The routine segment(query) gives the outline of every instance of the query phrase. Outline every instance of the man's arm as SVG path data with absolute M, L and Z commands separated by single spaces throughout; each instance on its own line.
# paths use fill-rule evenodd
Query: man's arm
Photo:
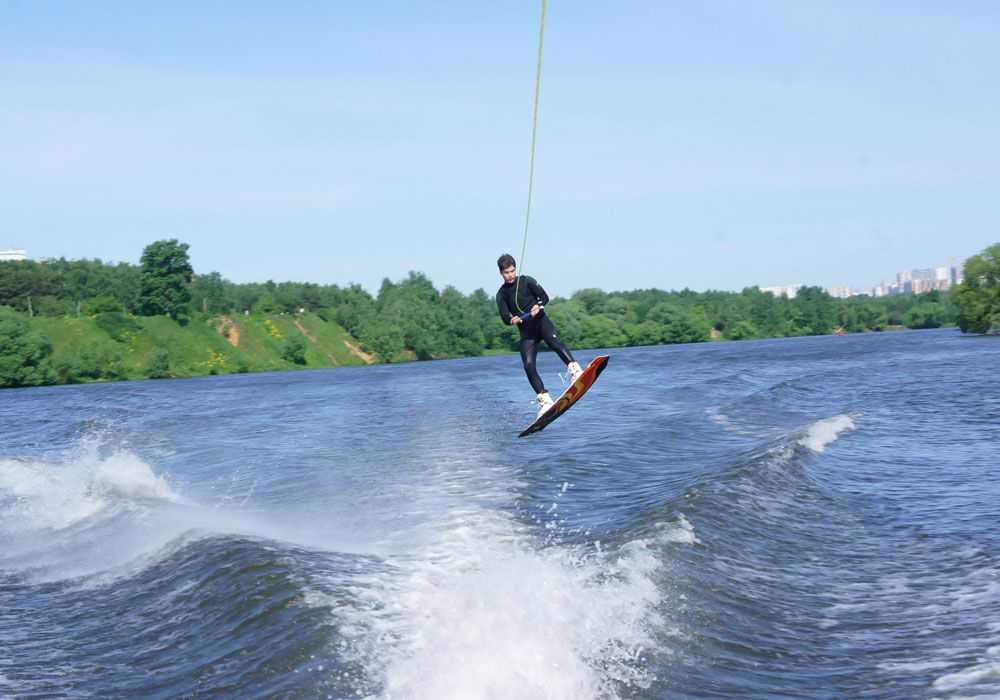
M 496 301 L 501 319 L 506 325 L 511 325 L 512 321 L 512 314 L 509 308 L 505 297 L 502 293 L 498 292 L 496 296 Z
M 549 297 L 545 290 L 541 286 L 534 278 L 529 278 L 528 288 L 531 293 L 539 300 L 538 304 L 545 305 L 549 303 Z

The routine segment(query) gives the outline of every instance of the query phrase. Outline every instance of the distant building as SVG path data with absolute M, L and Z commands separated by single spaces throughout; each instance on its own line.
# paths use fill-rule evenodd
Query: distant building
M 910 276 L 911 280 L 910 289 L 911 293 L 925 293 L 936 289 L 935 282 L 936 273 L 935 268 L 930 268 L 926 269 L 916 269 L 911 271 Z
M 950 285 L 955 286 L 961 284 L 964 278 L 964 272 L 963 268 L 953 266 L 949 268 Z
M 9 250 L 0 250 L 0 261 L 22 261 L 27 259 L 26 250 L 11 249 Z
M 962 269 L 954 266 L 939 266 L 932 268 L 927 268 L 898 272 L 894 283 L 883 282 L 878 286 L 872 289 L 872 296 L 881 296 L 901 294 L 924 293 L 937 290 L 946 291 L 960 283 L 962 279 Z
M 826 288 L 826 292 L 832 297 L 836 298 L 845 299 L 854 295 L 850 287 L 844 286 L 832 287 Z
M 793 285 L 783 286 L 763 287 L 759 288 L 761 292 L 770 293 L 774 296 L 777 297 L 785 296 L 790 299 L 794 299 L 796 297 L 798 290 L 805 286 L 801 284 L 795 284 Z

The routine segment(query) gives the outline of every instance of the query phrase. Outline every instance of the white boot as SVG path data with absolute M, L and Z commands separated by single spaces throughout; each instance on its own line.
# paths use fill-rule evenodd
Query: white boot
M 542 416 L 554 403 L 548 392 L 544 392 L 537 395 L 537 402 L 539 406 L 538 412 L 536 418 Z
M 578 362 L 574 361 L 567 365 L 567 369 L 569 376 L 569 383 L 571 384 L 577 380 L 581 376 L 583 372 Z

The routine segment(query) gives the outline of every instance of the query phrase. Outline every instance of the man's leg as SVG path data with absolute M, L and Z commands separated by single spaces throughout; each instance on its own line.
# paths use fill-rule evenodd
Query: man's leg
M 546 391 L 544 385 L 536 369 L 536 360 L 538 349 L 538 341 L 533 338 L 522 338 L 520 341 L 520 351 L 525 372 L 532 387 L 537 394 L 542 394 Z
M 579 364 L 575 361 L 569 349 L 559 339 L 555 329 L 554 325 L 549 318 L 544 316 L 540 325 L 542 335 L 545 340 L 551 349 L 556 352 L 562 361 L 566 364 L 570 383 L 576 381 L 581 375 L 583 371 Z
M 557 354 L 564 364 L 568 365 L 575 361 L 569 349 L 559 339 L 554 325 L 548 317 L 544 316 L 541 320 L 540 329 L 542 337 L 553 351 Z

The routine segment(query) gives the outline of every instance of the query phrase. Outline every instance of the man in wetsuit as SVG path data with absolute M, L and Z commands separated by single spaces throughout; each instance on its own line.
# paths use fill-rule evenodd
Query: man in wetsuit
M 520 333 L 520 351 L 525 371 L 529 381 L 536 393 L 539 406 L 539 417 L 554 403 L 536 369 L 536 358 L 539 344 L 543 339 L 567 366 L 571 382 L 576 380 L 582 373 L 580 366 L 574 359 L 568 348 L 559 340 L 553 323 L 545 313 L 544 306 L 550 300 L 547 294 L 534 278 L 517 275 L 515 259 L 510 255 L 505 253 L 498 259 L 497 264 L 504 282 L 496 294 L 498 310 L 504 323 L 517 326 Z

